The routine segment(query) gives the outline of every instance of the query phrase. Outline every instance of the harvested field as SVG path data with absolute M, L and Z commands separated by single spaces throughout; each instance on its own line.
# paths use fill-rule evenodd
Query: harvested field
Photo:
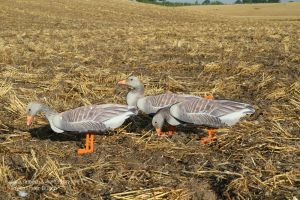
M 90 0 L 84 1 L 54 0 L 6 1 L 0 0 L 0 160 L 0 199 L 20 198 L 23 194 L 28 199 L 219 199 L 291 199 L 296 200 L 300 198 L 300 147 L 300 20 L 300 3 L 271 5 L 262 17 L 260 11 L 268 8 L 264 5 L 248 6 L 226 6 L 226 11 L 214 12 L 215 7 L 164 7 L 121 0 Z M 179 128 L 175 136 L 159 138 L 151 126 L 151 117 L 140 115 L 129 120 L 119 130 L 95 137 L 95 153 L 82 156 L 76 156 L 76 150 L 84 145 L 84 136 L 72 133 L 56 134 L 51 130 L 46 119 L 41 116 L 37 117 L 33 127 L 27 128 L 25 109 L 29 101 L 39 101 L 47 104 L 59 112 L 83 105 L 106 103 L 124 103 L 127 90 L 116 85 L 117 81 L 125 78 L 131 74 L 139 76 L 145 84 L 146 94 L 157 94 L 167 91 L 197 95 L 211 94 L 217 99 L 231 99 L 253 104 L 257 112 L 231 128 L 219 130 L 219 140 L 206 146 L 199 144 L 199 138 L 206 135 L 205 129 Z M 240 17 L 242 9 L 252 14 Z M 231 9 L 237 13 L 226 14 Z M 273 14 L 280 10 L 280 15 Z

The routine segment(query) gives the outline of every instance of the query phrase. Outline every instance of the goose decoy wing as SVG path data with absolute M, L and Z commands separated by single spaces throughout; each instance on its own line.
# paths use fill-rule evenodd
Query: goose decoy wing
M 201 97 L 194 96 L 188 95 L 182 95 L 169 92 L 168 93 L 160 94 L 161 95 L 150 96 L 144 97 L 138 100 L 137 104 L 138 108 L 147 114 L 154 114 L 159 110 L 163 108 L 165 108 L 174 104 L 180 102 L 191 99 L 200 99 Z
M 105 104 L 101 105 L 92 105 L 80 107 L 72 110 L 66 111 L 57 115 L 53 120 L 56 127 L 63 130 L 67 131 L 86 132 L 104 132 L 109 129 L 113 129 L 118 127 L 122 125 L 124 121 L 132 115 L 136 114 L 135 108 L 126 105 L 112 104 Z
M 196 99 L 192 99 L 192 100 L 179 103 L 171 106 L 170 111 L 171 115 L 177 119 L 183 122 L 195 124 L 199 125 L 203 125 L 216 128 L 221 127 L 225 125 L 231 126 L 239 121 L 241 117 L 245 116 L 246 114 L 250 114 L 254 113 L 254 109 L 251 105 L 243 103 L 233 101 L 225 100 L 218 100 Z

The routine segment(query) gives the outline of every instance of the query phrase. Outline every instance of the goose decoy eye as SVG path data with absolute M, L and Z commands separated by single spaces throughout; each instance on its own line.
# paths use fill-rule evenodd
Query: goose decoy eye
M 31 111 L 31 109 L 28 109 L 28 111 Z

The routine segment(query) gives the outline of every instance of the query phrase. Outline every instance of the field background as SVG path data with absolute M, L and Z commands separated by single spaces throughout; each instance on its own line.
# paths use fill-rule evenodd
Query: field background
M 300 87 L 300 3 L 257 5 L 239 5 L 180 7 L 164 7 L 121 0 L 71 0 L 31 0 L 27 1 L 15 0 L 8 1 L 0 0 L 0 195 L 0 199 L 12 199 L 25 192 L 28 199 L 208 199 L 299 199 L 299 194 Z M 217 99 L 225 98 L 250 103 L 256 107 L 256 113 L 232 128 L 220 130 L 218 141 L 205 146 L 199 144 L 199 139 L 207 134 L 205 130 L 180 128 L 175 136 L 168 138 L 158 138 L 151 126 L 149 117 L 141 115 L 127 121 L 122 128 L 104 135 L 96 136 L 96 153 L 77 157 L 76 150 L 84 145 L 83 136 L 71 133 L 65 134 L 54 134 L 42 116 L 38 116 L 33 127 L 27 128 L 25 110 L 27 103 L 34 100 L 46 103 L 58 111 L 95 103 L 124 103 L 127 90 L 116 85 L 117 81 L 125 78 L 131 74 L 139 76 L 146 86 L 146 94 L 156 94 L 168 91 L 198 95 L 212 94 Z

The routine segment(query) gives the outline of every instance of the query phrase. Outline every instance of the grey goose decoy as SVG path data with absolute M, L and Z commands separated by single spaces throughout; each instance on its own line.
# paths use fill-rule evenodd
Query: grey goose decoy
M 176 103 L 191 99 L 201 99 L 201 97 L 189 95 L 181 94 L 177 94 L 170 92 L 169 92 L 162 94 L 151 96 L 144 96 L 144 86 L 142 82 L 136 77 L 135 76 L 131 76 L 125 80 L 119 81 L 118 84 L 121 85 L 126 85 L 132 88 L 132 89 L 127 95 L 126 99 L 129 106 L 134 106 L 138 108 L 140 110 L 147 114 L 153 115 L 158 111 L 163 108 L 170 106 Z M 168 129 L 171 131 L 168 133 L 172 134 L 173 127 L 169 125 Z M 160 135 L 164 134 L 162 132 L 158 134 Z
M 164 108 L 157 112 L 152 121 L 152 125 L 155 127 L 157 132 L 161 132 L 161 130 L 165 121 L 172 126 L 176 126 L 183 123 L 189 124 L 200 125 L 212 128 L 218 128 L 227 126 L 231 126 L 235 124 L 244 116 L 248 114 L 252 114 L 256 111 L 251 105 L 243 103 L 227 100 L 216 100 L 201 98 L 203 99 L 193 99 L 178 103 L 166 108 Z M 215 139 L 213 129 L 208 129 L 208 137 L 201 140 L 203 144 L 207 143 L 214 139 Z
M 35 102 L 30 102 L 27 107 L 27 125 L 32 125 L 34 116 L 41 111 L 45 115 L 48 120 L 53 131 L 57 133 L 61 133 L 65 131 L 77 132 L 86 133 L 86 138 L 85 149 L 78 149 L 78 154 L 90 153 L 94 151 L 94 133 L 101 133 L 113 129 L 117 128 L 123 124 L 125 120 L 131 116 L 136 114 L 136 108 L 127 105 L 111 104 L 94 105 L 84 106 L 70 110 L 60 113 L 55 111 L 49 107 L 43 104 Z

